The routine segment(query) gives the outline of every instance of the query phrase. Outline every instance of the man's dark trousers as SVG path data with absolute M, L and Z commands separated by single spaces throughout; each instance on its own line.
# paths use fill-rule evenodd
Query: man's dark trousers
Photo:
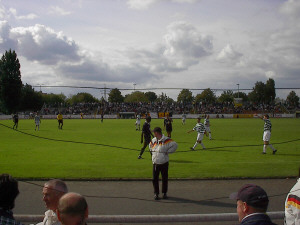
M 162 193 L 167 193 L 168 189 L 168 170 L 169 162 L 167 162 L 163 164 L 153 164 L 153 181 L 152 179 L 154 189 L 154 193 L 158 195 L 159 193 L 159 175 L 161 172 L 162 178 Z

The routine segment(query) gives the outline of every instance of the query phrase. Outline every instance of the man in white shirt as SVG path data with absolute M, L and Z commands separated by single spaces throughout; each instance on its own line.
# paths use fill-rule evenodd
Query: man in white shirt
M 68 192 L 68 190 L 66 184 L 61 180 L 57 179 L 53 179 L 45 183 L 43 189 L 43 200 L 45 203 L 47 209 L 49 209 L 45 212 L 45 216 L 43 222 L 42 222 L 37 225 L 59 225 L 61 224 L 58 219 L 56 213 L 56 212 L 58 205 L 59 200 L 64 194 Z

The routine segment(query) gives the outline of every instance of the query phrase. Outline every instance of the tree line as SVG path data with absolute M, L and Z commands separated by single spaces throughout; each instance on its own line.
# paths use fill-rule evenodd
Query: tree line
M 42 108 L 44 104 L 53 106 L 72 105 L 79 103 L 103 103 L 104 101 L 103 97 L 99 100 L 90 94 L 85 92 L 78 93 L 67 98 L 64 94 L 43 93 L 35 90 L 30 84 L 23 84 L 21 79 L 20 64 L 15 51 L 9 50 L 4 53 L 0 61 L 0 112 L 8 114 L 17 112 L 18 111 L 38 111 Z M 250 102 L 253 104 L 270 104 L 274 103 L 276 97 L 275 82 L 274 80 L 270 78 L 264 83 L 260 81 L 256 82 L 251 92 L 247 94 L 243 92 L 234 92 L 230 90 L 224 91 L 218 98 L 213 91 L 209 88 L 194 96 L 189 89 L 182 89 L 177 97 L 177 103 L 190 104 L 201 103 L 212 104 L 217 102 L 222 103 L 233 103 L 235 98 L 241 98 L 243 102 Z M 154 102 L 173 103 L 175 101 L 164 93 L 158 95 L 154 92 L 145 92 L 135 91 L 127 95 L 123 96 L 118 88 L 113 88 L 108 95 L 108 102 L 114 103 L 131 102 Z M 295 107 L 299 105 L 299 98 L 295 92 L 291 90 L 286 99 L 286 103 Z

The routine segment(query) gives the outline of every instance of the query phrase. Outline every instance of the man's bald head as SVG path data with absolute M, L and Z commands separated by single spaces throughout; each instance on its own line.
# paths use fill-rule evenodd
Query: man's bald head
M 81 195 L 77 193 L 68 193 L 63 196 L 59 200 L 57 212 L 59 220 L 65 225 L 80 225 L 85 224 L 85 221 L 88 216 L 88 206 L 86 201 L 84 197 Z

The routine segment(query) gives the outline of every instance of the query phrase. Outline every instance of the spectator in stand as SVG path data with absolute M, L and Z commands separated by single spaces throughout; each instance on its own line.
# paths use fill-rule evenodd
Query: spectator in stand
M 11 176 L 8 174 L 1 174 L 0 179 L 0 224 L 3 225 L 18 225 L 22 224 L 18 222 L 14 219 L 12 209 L 14 208 L 15 204 L 15 200 L 19 193 L 18 184 L 17 180 L 16 180 Z
M 81 195 L 77 193 L 68 193 L 66 194 L 60 198 L 58 205 L 57 213 L 59 221 L 64 225 L 84 225 L 86 224 L 86 220 L 88 217 L 88 205 L 84 197 Z
M 59 200 L 64 194 L 68 192 L 68 190 L 66 184 L 61 180 L 57 179 L 53 179 L 45 183 L 43 189 L 43 201 L 45 202 L 46 208 L 48 208 L 49 209 L 45 212 L 45 216 L 43 222 L 42 222 L 37 225 L 58 225 L 62 224 L 58 220 L 56 212 L 58 205 Z

